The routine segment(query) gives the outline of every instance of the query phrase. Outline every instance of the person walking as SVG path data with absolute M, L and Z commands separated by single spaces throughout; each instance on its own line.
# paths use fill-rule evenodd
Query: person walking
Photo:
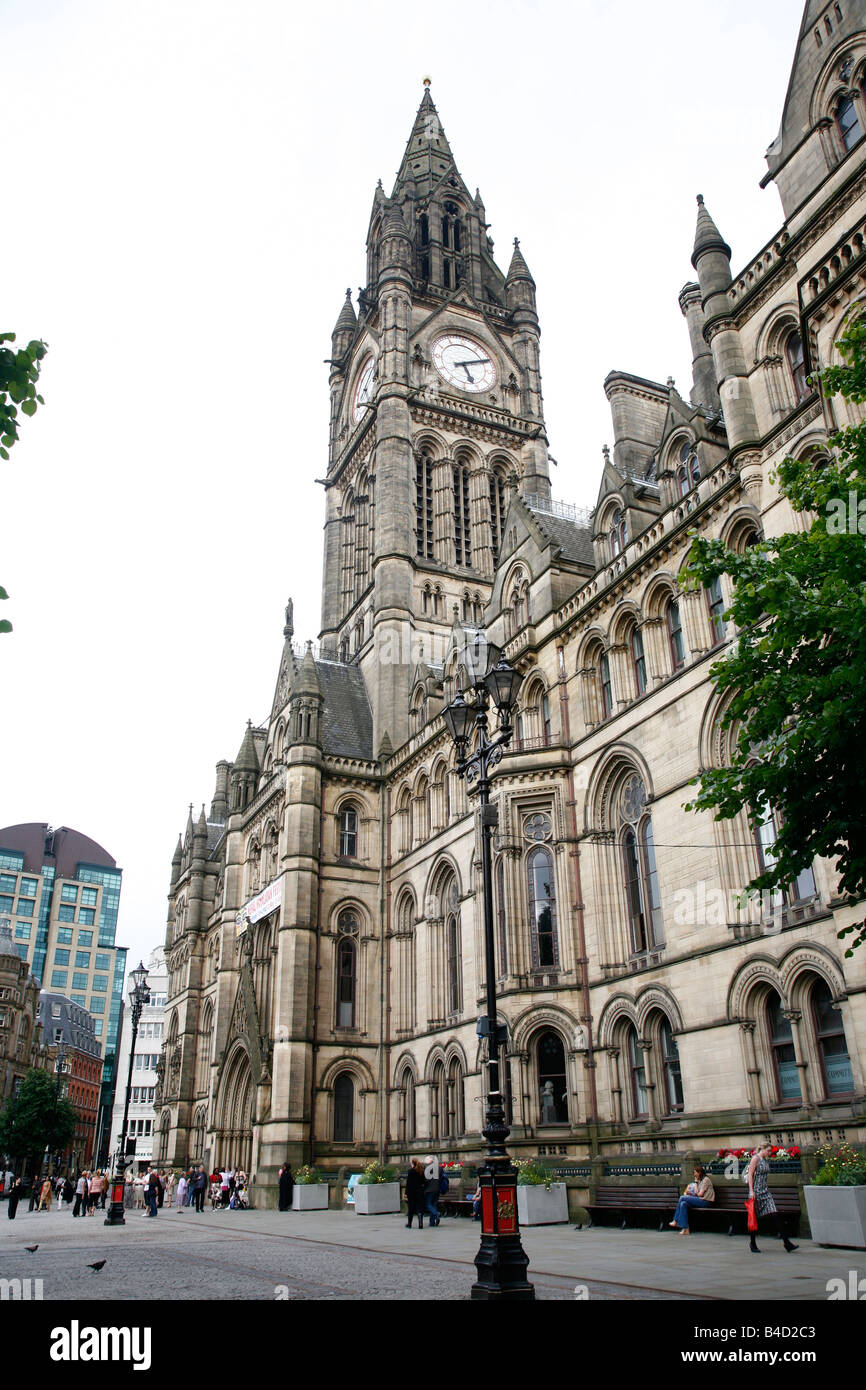
M 80 1172 L 75 1185 L 75 1195 L 72 1215 L 75 1218 L 81 1215 L 82 1202 L 86 1202 L 87 1188 L 86 1179 L 84 1173 Z
M 41 1189 L 41 1181 L 38 1174 L 34 1174 L 31 1180 L 30 1187 L 29 1212 L 33 1212 L 37 1207 Z
M 158 1208 L 162 1209 L 164 1201 L 165 1191 L 165 1175 L 164 1171 L 158 1171 L 157 1174 L 158 1189 L 157 1198 Z
M 421 1164 L 417 1158 L 412 1158 L 406 1180 L 407 1220 L 407 1229 L 412 1227 L 413 1217 L 417 1215 L 419 1229 L 423 1229 L 423 1217 L 425 1206 L 425 1182 L 424 1171 Z
M 93 1215 L 101 1199 L 104 1201 L 104 1196 L 107 1186 L 107 1180 L 102 1170 L 97 1170 L 90 1184 L 89 1195 L 88 1214 Z
M 13 1180 L 12 1184 L 8 1191 L 7 1210 L 7 1215 L 10 1220 L 14 1220 L 16 1215 L 18 1204 L 22 1194 L 22 1180 L 20 1177 Z
M 46 1178 L 42 1184 L 38 1207 L 37 1211 L 45 1210 L 50 1212 L 51 1208 L 53 1191 L 50 1178 Z
M 702 1165 L 696 1164 L 694 1170 L 694 1180 L 688 1185 L 684 1194 L 679 1198 L 673 1220 L 668 1224 L 672 1228 L 680 1228 L 679 1234 L 688 1236 L 689 1232 L 689 1209 L 693 1207 L 705 1207 L 715 1201 L 715 1192 L 711 1181 Z
M 431 1227 L 438 1227 L 440 1220 L 438 1205 L 438 1199 L 440 1187 L 440 1166 L 436 1156 L 428 1155 L 425 1159 L 424 1177 L 425 1181 L 425 1208 L 429 1217 L 429 1223 Z
M 185 1201 L 188 1185 L 188 1179 L 183 1172 L 178 1181 L 176 1191 L 176 1212 L 182 1211 Z
M 145 1204 L 145 1199 L 144 1195 L 145 1183 L 144 1175 L 139 1173 L 135 1176 L 133 1184 L 134 1190 L 134 1205 L 136 1209 L 141 1209 Z
M 770 1143 L 759 1145 L 749 1164 L 747 1175 L 749 1198 L 755 1201 L 755 1215 L 759 1223 L 763 1219 L 771 1223 L 776 1233 L 782 1238 L 784 1247 L 787 1252 L 796 1251 L 799 1247 L 791 1242 L 782 1230 L 782 1220 L 768 1187 L 769 1157 L 772 1147 Z M 761 1253 L 756 1241 L 757 1232 L 750 1232 L 750 1249 L 752 1253 Z

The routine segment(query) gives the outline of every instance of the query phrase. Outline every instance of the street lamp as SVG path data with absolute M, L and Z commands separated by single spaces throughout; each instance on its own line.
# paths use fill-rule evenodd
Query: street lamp
M 131 1010 L 132 1026 L 125 1100 L 122 1124 L 111 1187 L 111 1202 L 104 1225 L 111 1226 L 125 1224 L 124 1212 L 125 1170 L 128 1165 L 126 1151 L 126 1138 L 135 1048 L 140 1017 L 144 1005 L 150 1002 L 150 993 L 147 983 L 147 972 L 141 961 L 138 968 L 130 973 L 131 984 L 128 994 Z
M 56 1082 L 53 1112 L 56 1126 L 57 1110 L 60 1096 L 63 1092 L 64 1078 L 69 1066 L 65 1046 L 62 1040 L 58 1043 L 54 1061 L 54 1067 L 57 1078 Z M 63 1156 L 55 1153 L 55 1176 L 59 1163 L 59 1158 Z
M 492 895 L 491 839 L 498 815 L 489 802 L 490 772 L 499 762 L 513 735 L 512 717 L 521 676 L 505 661 L 501 649 L 488 642 L 485 634 L 479 630 L 463 649 L 461 664 L 474 699 L 468 704 L 460 688 L 455 699 L 442 713 L 457 753 L 456 772 L 469 784 L 476 782 L 479 795 L 482 843 L 482 879 L 487 1007 L 487 1019 L 479 1020 L 481 1036 L 486 1035 L 488 1076 L 486 1121 L 482 1132 L 487 1142 L 486 1162 L 480 1173 L 482 1228 L 480 1248 L 475 1260 L 478 1277 L 470 1292 L 472 1300 L 534 1300 L 534 1287 L 525 1279 L 529 1262 L 520 1240 L 517 1212 L 516 1171 L 504 1146 L 509 1133 L 500 1086 L 500 1049 L 505 1039 L 505 1030 L 497 1020 L 496 971 Z M 498 713 L 499 731 L 494 738 L 488 736 L 488 711 L 492 700 Z M 469 751 L 473 725 L 476 733 L 474 750 Z

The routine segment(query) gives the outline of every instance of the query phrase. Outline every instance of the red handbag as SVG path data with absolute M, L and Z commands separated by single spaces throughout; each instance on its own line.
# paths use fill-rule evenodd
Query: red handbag
M 747 1213 L 747 1228 L 748 1232 L 753 1233 L 757 1232 L 758 1228 L 758 1223 L 755 1210 L 755 1198 L 748 1198 L 745 1202 Z

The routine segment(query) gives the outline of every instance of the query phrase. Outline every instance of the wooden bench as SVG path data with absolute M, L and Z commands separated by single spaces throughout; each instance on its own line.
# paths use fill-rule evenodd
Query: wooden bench
M 446 1194 L 442 1194 L 437 1198 L 441 1215 L 462 1216 L 473 1216 L 473 1203 L 471 1198 L 462 1197 L 456 1192 Z
M 689 1230 L 724 1227 L 729 1235 L 747 1233 L 747 1215 L 745 1205 L 748 1195 L 748 1188 L 741 1180 L 724 1184 L 714 1184 L 715 1201 L 707 1207 L 690 1207 L 689 1212 Z M 778 1211 L 783 1218 L 783 1227 L 786 1235 L 797 1235 L 801 1209 L 799 1191 L 796 1186 L 776 1187 L 770 1186 L 769 1190 Z
M 624 1230 L 631 1224 L 637 1224 L 635 1217 L 648 1215 L 658 1230 L 663 1230 L 672 1218 L 680 1193 L 676 1186 L 664 1185 L 641 1186 L 605 1186 L 597 1188 L 594 1201 L 587 1207 L 590 1214 L 590 1227 L 608 1224 L 603 1218 L 610 1216 Z

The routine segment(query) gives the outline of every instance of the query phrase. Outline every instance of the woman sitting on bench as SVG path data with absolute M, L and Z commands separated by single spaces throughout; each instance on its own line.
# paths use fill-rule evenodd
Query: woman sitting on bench
M 673 1228 L 679 1228 L 680 1236 L 689 1234 L 689 1207 L 706 1207 L 716 1199 L 712 1182 L 701 1165 L 696 1165 L 694 1171 L 694 1181 L 689 1184 L 683 1196 L 679 1199 L 673 1220 L 668 1224 Z

